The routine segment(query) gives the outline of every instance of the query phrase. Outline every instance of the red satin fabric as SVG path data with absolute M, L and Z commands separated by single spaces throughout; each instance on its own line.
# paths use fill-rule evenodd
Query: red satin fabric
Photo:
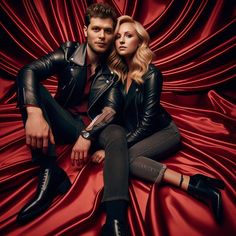
M 182 1 L 172 0 L 166 1 L 160 0 L 132 1 L 122 0 L 118 1 L 108 0 L 107 2 L 114 6 L 119 14 L 129 14 L 142 23 L 151 35 L 151 47 L 156 54 L 154 64 L 158 65 L 164 76 L 164 85 L 162 99 L 163 106 L 171 113 L 181 132 L 183 143 L 181 150 L 175 155 L 163 161 L 170 167 L 185 174 L 201 173 L 222 179 L 227 186 L 222 192 L 224 211 L 224 221 L 222 225 L 216 224 L 208 207 L 179 189 L 165 185 L 157 186 L 134 179 L 130 180 L 130 205 L 128 217 L 132 235 L 136 236 L 189 235 L 193 236 L 208 235 L 236 235 L 235 217 L 236 213 L 235 199 L 236 169 L 236 128 L 235 56 L 235 4 L 233 0 L 200 1 L 196 0 Z M 83 15 L 88 4 L 93 1 L 77 0 L 60 0 L 50 1 L 36 0 L 15 1 L 1 0 L 0 5 L 0 42 L 1 46 L 0 105 L 0 235 L 74 235 L 91 236 L 98 235 L 106 216 L 100 208 L 103 184 L 102 165 L 88 164 L 79 172 L 72 168 L 70 162 L 71 145 L 58 147 L 58 163 L 68 174 L 74 185 L 67 194 L 56 198 L 51 207 L 42 215 L 28 224 L 22 226 L 16 225 L 16 215 L 23 205 L 33 196 L 37 183 L 37 174 L 38 168 L 31 163 L 30 154 L 25 144 L 24 131 L 19 111 L 16 107 L 16 95 L 15 78 L 18 70 L 24 65 L 56 48 L 63 42 L 69 40 L 83 41 Z M 54 95 L 57 83 L 53 76 L 44 84 Z

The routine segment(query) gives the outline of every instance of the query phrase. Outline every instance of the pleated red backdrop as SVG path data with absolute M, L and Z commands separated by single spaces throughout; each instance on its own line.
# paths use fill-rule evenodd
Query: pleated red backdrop
M 236 180 L 236 125 L 235 38 L 235 0 L 183 0 L 162 0 L 130 1 L 126 0 L 106 1 L 117 9 L 118 14 L 127 14 L 132 16 L 143 24 L 151 36 L 151 48 L 157 54 L 154 62 L 161 70 L 164 76 L 164 84 L 161 103 L 171 113 L 181 132 L 183 146 L 177 154 L 163 161 L 170 167 L 189 175 L 200 173 L 219 178 L 225 182 L 226 188 L 222 192 L 224 211 L 224 221 L 221 226 L 216 224 L 211 212 L 207 206 L 178 189 L 167 185 L 158 186 L 138 180 L 130 179 L 130 197 L 129 220 L 132 236 L 188 235 L 192 236 L 209 235 L 235 235 L 236 196 L 235 192 Z M 76 0 L 0 0 L 0 63 L 1 67 L 0 82 L 0 235 L 74 235 L 91 236 L 98 235 L 105 218 L 104 212 L 99 208 L 103 189 L 102 165 L 88 164 L 79 172 L 73 169 L 70 163 L 71 145 L 58 146 L 58 163 L 68 174 L 74 185 L 67 194 L 56 199 L 50 209 L 29 224 L 22 226 L 16 225 L 16 216 L 21 207 L 33 196 L 37 183 L 37 174 L 38 168 L 31 163 L 30 153 L 25 144 L 23 125 L 19 111 L 16 107 L 16 91 L 15 80 L 18 70 L 24 65 L 56 48 L 65 41 L 84 41 L 83 28 L 83 17 L 86 7 L 94 1 Z M 54 94 L 57 86 L 56 77 L 52 77 L 43 84 Z

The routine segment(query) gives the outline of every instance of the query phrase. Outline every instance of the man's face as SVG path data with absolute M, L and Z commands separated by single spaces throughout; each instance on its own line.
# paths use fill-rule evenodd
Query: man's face
M 88 46 L 93 52 L 97 54 L 104 53 L 110 48 L 112 41 L 113 43 L 114 34 L 113 23 L 112 19 L 108 18 L 103 19 L 101 18 L 95 17 L 97 18 L 91 17 L 89 26 L 84 28 L 85 37 L 87 37 L 87 42 Z

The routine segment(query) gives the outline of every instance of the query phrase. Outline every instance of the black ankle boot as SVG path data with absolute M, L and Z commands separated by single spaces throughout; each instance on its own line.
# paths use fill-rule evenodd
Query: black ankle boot
M 36 194 L 34 198 L 22 208 L 18 215 L 17 220 L 18 223 L 23 224 L 35 218 L 49 207 L 55 197 L 59 194 L 61 194 L 66 193 L 69 189 L 71 185 L 71 183 L 67 175 L 64 171 L 64 170 L 60 168 L 57 166 L 53 167 L 43 168 L 40 171 L 39 178 L 39 182 Z
M 216 221 L 219 223 L 221 222 L 223 216 L 222 199 L 221 194 L 218 188 L 223 189 L 224 185 L 223 181 L 205 176 L 200 174 L 197 174 L 192 176 L 191 175 L 189 185 L 187 191 L 189 193 L 193 196 L 201 200 L 210 204 L 212 208 Z
M 104 225 L 103 225 L 102 229 L 101 236 L 128 236 L 128 229 L 126 224 L 122 223 L 119 221 L 115 219 L 110 221 L 109 221 Z

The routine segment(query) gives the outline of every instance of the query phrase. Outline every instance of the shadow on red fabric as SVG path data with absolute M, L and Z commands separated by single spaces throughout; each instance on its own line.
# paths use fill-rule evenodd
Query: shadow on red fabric
M 235 1 L 209 0 L 200 1 L 154 0 L 139 1 L 135 0 L 130 1 L 124 0 L 116 1 L 106 0 L 117 9 L 118 14 L 127 14 L 132 16 L 143 24 L 151 36 L 151 49 L 157 54 L 153 64 L 158 65 L 164 76 L 164 84 L 161 102 L 172 116 L 181 131 L 182 139 L 182 148 L 177 154 L 162 161 L 173 169 L 189 175 L 199 173 L 222 179 L 227 187 L 222 192 L 224 212 L 224 221 L 220 226 L 215 222 L 212 213 L 206 205 L 178 189 L 167 185 L 158 186 L 135 179 L 130 180 L 130 204 L 128 217 L 132 236 L 188 235 L 193 236 L 212 235 L 216 236 L 236 234 L 235 216 L 236 212 L 235 190 L 236 182 L 236 112 L 235 51 L 236 40 L 235 35 Z M 1 0 L 0 5 L 0 42 L 1 48 L 0 105 L 0 235 L 71 235 L 92 236 L 97 235 L 105 221 L 105 213 L 99 208 L 103 189 L 102 165 L 89 163 L 80 171 L 73 169 L 70 163 L 71 145 L 58 146 L 58 163 L 68 174 L 74 185 L 66 195 L 57 197 L 47 211 L 31 222 L 23 226 L 16 225 L 16 217 L 18 212 L 34 194 L 36 188 L 38 168 L 31 163 L 30 153 L 25 144 L 24 131 L 20 113 L 16 105 L 16 91 L 15 80 L 18 70 L 35 59 L 56 48 L 65 41 L 83 41 L 83 16 L 86 8 L 92 1 L 80 0 L 59 0 L 51 1 L 35 0 L 15 1 Z M 53 95 L 57 87 L 56 77 L 51 77 L 44 84 Z

